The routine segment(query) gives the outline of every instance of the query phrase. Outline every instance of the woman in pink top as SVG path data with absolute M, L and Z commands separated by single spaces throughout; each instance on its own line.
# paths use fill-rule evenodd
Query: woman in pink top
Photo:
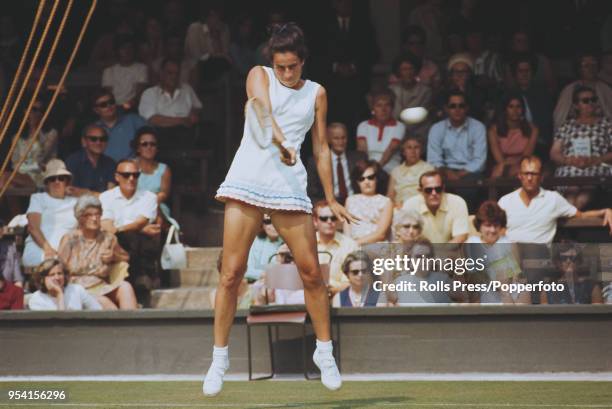
M 519 164 L 522 157 L 532 155 L 534 151 L 538 134 L 538 129 L 534 124 L 529 122 L 525 117 L 525 107 L 523 99 L 519 95 L 513 94 L 503 96 L 501 105 L 496 116 L 496 120 L 490 128 L 488 132 L 488 139 L 492 154 L 495 160 L 495 164 L 491 174 L 491 178 L 495 178 L 505 176 L 512 177 L 518 174 Z

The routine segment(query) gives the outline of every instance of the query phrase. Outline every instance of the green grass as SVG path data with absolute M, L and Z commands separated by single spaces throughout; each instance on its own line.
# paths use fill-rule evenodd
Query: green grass
M 420 382 L 345 382 L 341 390 L 334 392 L 327 391 L 318 381 L 284 381 L 226 382 L 223 392 L 218 397 L 206 398 L 201 394 L 201 382 L 0 382 L 0 408 L 109 408 L 229 408 L 253 409 L 270 408 L 310 408 L 314 409 L 397 408 L 441 409 L 458 408 L 558 408 L 612 408 L 612 383 L 606 382 Z M 8 402 L 7 390 L 44 389 L 66 390 L 69 396 L 68 403 Z

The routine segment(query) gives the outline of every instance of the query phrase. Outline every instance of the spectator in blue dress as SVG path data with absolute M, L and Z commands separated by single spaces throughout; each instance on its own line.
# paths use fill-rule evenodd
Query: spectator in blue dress
M 138 180 L 137 190 L 144 191 L 149 191 L 156 194 L 158 203 L 162 213 L 167 220 L 174 224 L 174 220 L 170 218 L 170 210 L 167 204 L 171 190 L 172 178 L 172 174 L 170 168 L 167 164 L 157 161 L 156 157 L 158 152 L 158 137 L 155 128 L 147 126 L 143 126 L 138 130 L 132 144 L 132 148 L 136 154 L 135 162 L 137 163 L 140 171 L 140 176 Z
M 108 144 L 104 153 L 116 161 L 130 157 L 132 153 L 130 144 L 139 128 L 146 125 L 146 121 L 136 113 L 120 113 L 116 104 L 113 94 L 107 90 L 101 89 L 94 93 L 92 100 L 93 101 L 94 111 L 98 117 L 96 124 L 102 127 L 108 133 Z
M 115 161 L 104 153 L 108 143 L 108 136 L 104 128 L 98 125 L 92 124 L 85 127 L 82 136 L 82 149 L 70 155 L 66 160 L 66 166 L 73 176 L 72 186 L 68 186 L 68 194 L 72 196 L 80 196 L 84 194 L 90 194 L 97 197 L 100 193 L 115 186 L 114 180 L 115 166 Z
M 283 241 L 273 225 L 269 215 L 264 215 L 261 232 L 255 239 L 250 249 L 247 264 L 247 270 L 244 276 L 249 280 L 258 280 L 263 272 L 265 267 L 269 262 L 270 257 L 276 254 Z

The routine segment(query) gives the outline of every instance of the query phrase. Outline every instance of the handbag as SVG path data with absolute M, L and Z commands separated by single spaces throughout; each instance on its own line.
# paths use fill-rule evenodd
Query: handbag
M 174 270 L 186 268 L 187 262 L 186 251 L 184 245 L 180 242 L 177 227 L 172 225 L 169 230 L 166 241 L 163 248 L 161 256 L 161 265 L 163 270 Z M 173 236 L 175 243 L 171 243 Z

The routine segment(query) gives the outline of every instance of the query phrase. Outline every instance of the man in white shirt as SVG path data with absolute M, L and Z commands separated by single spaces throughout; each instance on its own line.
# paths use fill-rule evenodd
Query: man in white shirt
M 158 212 L 157 196 L 153 193 L 148 191 L 137 191 L 136 187 L 140 173 L 137 165 L 133 160 L 127 159 L 121 161 L 117 164 L 115 176 L 118 186 L 103 193 L 99 196 L 103 209 L 101 225 L 103 229 L 117 235 L 119 243 L 130 255 L 129 279 L 135 289 L 139 302 L 146 306 L 148 302 L 149 290 L 154 287 L 158 287 L 159 275 L 156 269 L 155 261 L 159 256 L 159 238 L 161 229 L 159 224 L 155 223 Z
M 562 217 L 572 218 L 601 217 L 603 221 L 602 225 L 610 226 L 612 234 L 612 209 L 603 209 L 580 212 L 557 192 L 541 189 L 542 175 L 542 162 L 536 155 L 522 159 L 518 177 L 521 182 L 520 188 L 502 197 L 498 202 L 501 208 L 505 210 L 508 218 L 506 235 L 510 241 L 514 242 L 547 244 L 552 242 L 556 232 L 557 220 Z
M 139 113 L 143 117 L 152 125 L 163 128 L 180 126 L 189 128 L 197 124 L 199 120 L 199 116 L 202 106 L 201 102 L 189 84 L 179 82 L 180 66 L 180 61 L 168 58 L 161 63 L 160 84 L 145 90 L 141 98 L 139 108 Z
M 111 91 L 117 104 L 122 106 L 126 111 L 136 106 L 139 97 L 148 82 L 148 70 L 146 65 L 135 61 L 135 43 L 133 38 L 128 36 L 120 36 L 115 39 L 114 48 L 118 58 L 118 63 L 107 68 L 103 71 L 102 80 L 102 87 Z
M 331 210 L 327 201 L 321 200 L 313 205 L 313 211 L 314 225 L 317 231 L 317 250 L 320 252 L 329 252 L 331 255 L 331 261 L 328 254 L 323 253 L 319 254 L 319 259 L 320 263 L 329 263 L 330 267 L 329 289 L 334 294 L 346 288 L 349 284 L 348 279 L 341 269 L 342 264 L 348 254 L 358 250 L 360 247 L 356 241 L 347 236 L 337 232 L 337 219 Z
M 347 127 L 343 124 L 338 122 L 330 123 L 327 129 L 327 135 L 328 143 L 331 149 L 332 163 L 332 176 L 334 195 L 339 202 L 343 204 L 347 197 L 354 193 L 351 186 L 350 174 L 359 160 L 367 160 L 367 155 L 360 151 L 347 151 L 348 132 Z M 314 157 L 310 157 L 307 167 L 308 181 L 308 194 L 313 202 L 323 199 L 324 195 L 323 189 L 318 174 Z

